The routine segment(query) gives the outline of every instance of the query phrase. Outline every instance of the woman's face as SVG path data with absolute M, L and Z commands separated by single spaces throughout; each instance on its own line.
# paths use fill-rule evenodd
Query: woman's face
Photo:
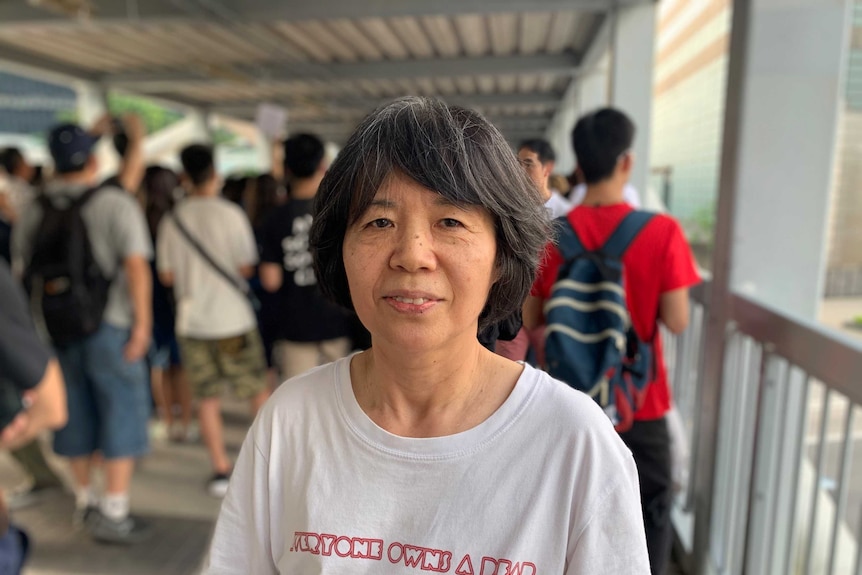
M 371 205 L 347 231 L 343 246 L 343 256 L 352 300 L 357 314 L 378 344 L 385 342 L 408 350 L 424 351 L 476 339 L 478 319 L 495 278 L 496 240 L 492 217 L 484 208 L 473 206 L 466 210 L 451 204 L 440 195 L 403 176 L 393 175 L 379 189 Z

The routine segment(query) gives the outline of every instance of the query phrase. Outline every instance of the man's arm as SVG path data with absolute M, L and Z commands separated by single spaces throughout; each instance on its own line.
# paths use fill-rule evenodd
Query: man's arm
M 250 278 L 254 275 L 255 265 L 243 265 L 239 267 L 239 273 L 245 280 Z
M 18 218 L 18 214 L 9 196 L 9 193 L 4 190 L 0 190 L 0 216 L 10 224 L 15 224 Z
M 28 311 L 28 305 L 20 286 L 16 284 L 4 262 L 0 261 L 0 311 L 0 372 L 4 377 L 0 384 L 14 386 L 25 404 L 30 404 L 30 409 L 20 412 L 0 434 L 0 447 L 14 447 L 24 443 L 46 427 L 57 428 L 65 424 L 66 416 L 66 401 L 65 388 L 58 362 L 50 356 L 48 348 L 39 340 Z
M 523 326 L 527 331 L 532 331 L 543 323 L 542 299 L 533 295 L 529 295 L 523 304 L 522 315 Z
M 660 298 L 659 307 L 659 319 L 673 334 L 679 334 L 685 330 L 689 322 L 689 287 L 683 287 L 663 293 Z
M 279 290 L 283 281 L 283 270 L 282 265 L 268 262 L 262 262 L 259 268 L 261 283 L 265 290 L 269 292 L 275 292 Z
M 123 127 L 128 138 L 128 142 L 125 154 L 121 161 L 121 165 L 118 179 L 125 190 L 133 194 L 137 193 L 145 172 L 143 141 L 145 133 L 145 129 L 139 117 L 133 114 L 123 116 Z
M 278 183 L 284 182 L 283 151 L 283 143 L 277 139 L 270 143 L 271 158 L 271 173 Z
M 51 359 L 47 364 L 43 377 L 34 389 L 28 391 L 23 394 L 24 400 L 30 406 L 17 415 L 13 421 L 0 433 L 0 447 L 7 449 L 15 449 L 28 443 L 44 430 L 48 429 L 55 430 L 63 427 L 66 423 L 68 416 L 67 412 L 66 391 L 61 369 L 56 359 Z
M 148 350 L 152 333 L 152 280 L 149 262 L 141 255 L 132 255 L 125 258 L 124 263 L 124 268 L 127 275 L 129 294 L 132 302 L 133 312 L 133 323 L 130 338 L 124 350 L 124 357 L 129 363 L 142 359 Z

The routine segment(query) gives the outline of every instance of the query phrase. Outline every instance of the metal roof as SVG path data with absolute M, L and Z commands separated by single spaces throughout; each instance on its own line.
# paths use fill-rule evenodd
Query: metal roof
M 576 77 L 583 57 L 612 7 L 642 1 L 584 0 L 262 0 L 0 0 L 0 59 L 100 83 L 104 86 L 157 97 L 239 117 L 252 118 L 259 102 L 274 102 L 288 107 L 291 130 L 308 129 L 335 140 L 343 139 L 362 116 L 384 100 L 407 94 L 431 95 L 481 110 L 511 139 L 543 134 L 569 83 Z

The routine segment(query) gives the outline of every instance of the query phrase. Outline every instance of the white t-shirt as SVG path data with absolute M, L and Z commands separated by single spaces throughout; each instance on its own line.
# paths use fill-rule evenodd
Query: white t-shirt
M 636 469 L 631 455 L 600 408 L 587 397 L 527 365 L 505 404 L 480 425 L 456 435 L 421 439 L 396 436 L 375 425 L 358 405 L 350 385 L 349 357 L 311 371 L 282 385 L 260 412 L 243 445 L 217 523 L 205 574 L 348 574 L 403 575 L 425 571 L 480 575 L 611 575 L 649 575 L 649 567 Z
M 236 205 L 220 197 L 203 197 L 193 196 L 182 201 L 171 214 L 163 218 L 158 230 L 156 256 L 158 272 L 173 272 L 176 307 L 176 335 L 202 339 L 217 339 L 236 336 L 256 328 L 256 317 L 248 299 L 211 267 L 177 229 L 173 220 L 177 216 L 192 236 L 223 269 L 239 278 L 239 268 L 256 264 L 258 259 L 256 243 L 246 214 Z
M 624 186 L 624 201 L 638 210 L 641 206 L 639 194 L 635 187 L 628 183 Z M 570 198 L 572 207 L 579 205 L 583 202 L 586 195 L 587 188 L 586 184 L 580 184 L 571 191 Z
M 544 205 L 553 220 L 567 214 L 572 209 L 573 205 L 568 202 L 560 193 L 555 190 L 551 190 L 551 196 Z
M 0 194 L 6 194 L 7 200 L 19 218 L 24 214 L 29 206 L 35 198 L 36 192 L 30 184 L 23 180 L 14 176 L 10 176 L 0 173 Z M 4 215 L 0 211 L 0 220 L 6 221 Z

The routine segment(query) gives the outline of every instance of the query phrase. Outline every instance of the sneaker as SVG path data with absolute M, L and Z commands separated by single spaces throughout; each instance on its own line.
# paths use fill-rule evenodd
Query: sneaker
M 88 526 L 88 530 L 93 539 L 101 543 L 114 544 L 134 544 L 146 540 L 151 534 L 151 529 L 147 523 L 136 517 L 130 515 L 121 520 L 110 519 L 96 509 Z
M 10 511 L 15 511 L 27 508 L 42 503 L 46 496 L 62 491 L 64 488 L 62 484 L 37 485 L 29 484 L 25 484 L 6 493 L 6 498 L 7 506 Z
M 95 505 L 89 505 L 84 508 L 77 508 L 73 514 L 73 527 L 76 529 L 90 528 L 91 526 L 98 517 L 99 513 L 98 507 Z
M 223 473 L 216 473 L 207 481 L 207 491 L 212 497 L 223 498 L 226 494 L 230 479 L 229 474 Z
M 186 427 L 180 422 L 174 422 L 171 428 L 170 435 L 171 442 L 190 444 L 197 443 L 200 439 L 200 435 L 198 426 L 196 422 L 192 422 Z
M 192 421 L 189 425 L 186 431 L 185 436 L 185 443 L 197 443 L 200 441 L 201 437 L 198 423 L 196 421 Z
M 149 423 L 148 429 L 150 440 L 155 443 L 164 443 L 169 438 L 169 432 L 167 424 L 160 420 L 156 420 Z

